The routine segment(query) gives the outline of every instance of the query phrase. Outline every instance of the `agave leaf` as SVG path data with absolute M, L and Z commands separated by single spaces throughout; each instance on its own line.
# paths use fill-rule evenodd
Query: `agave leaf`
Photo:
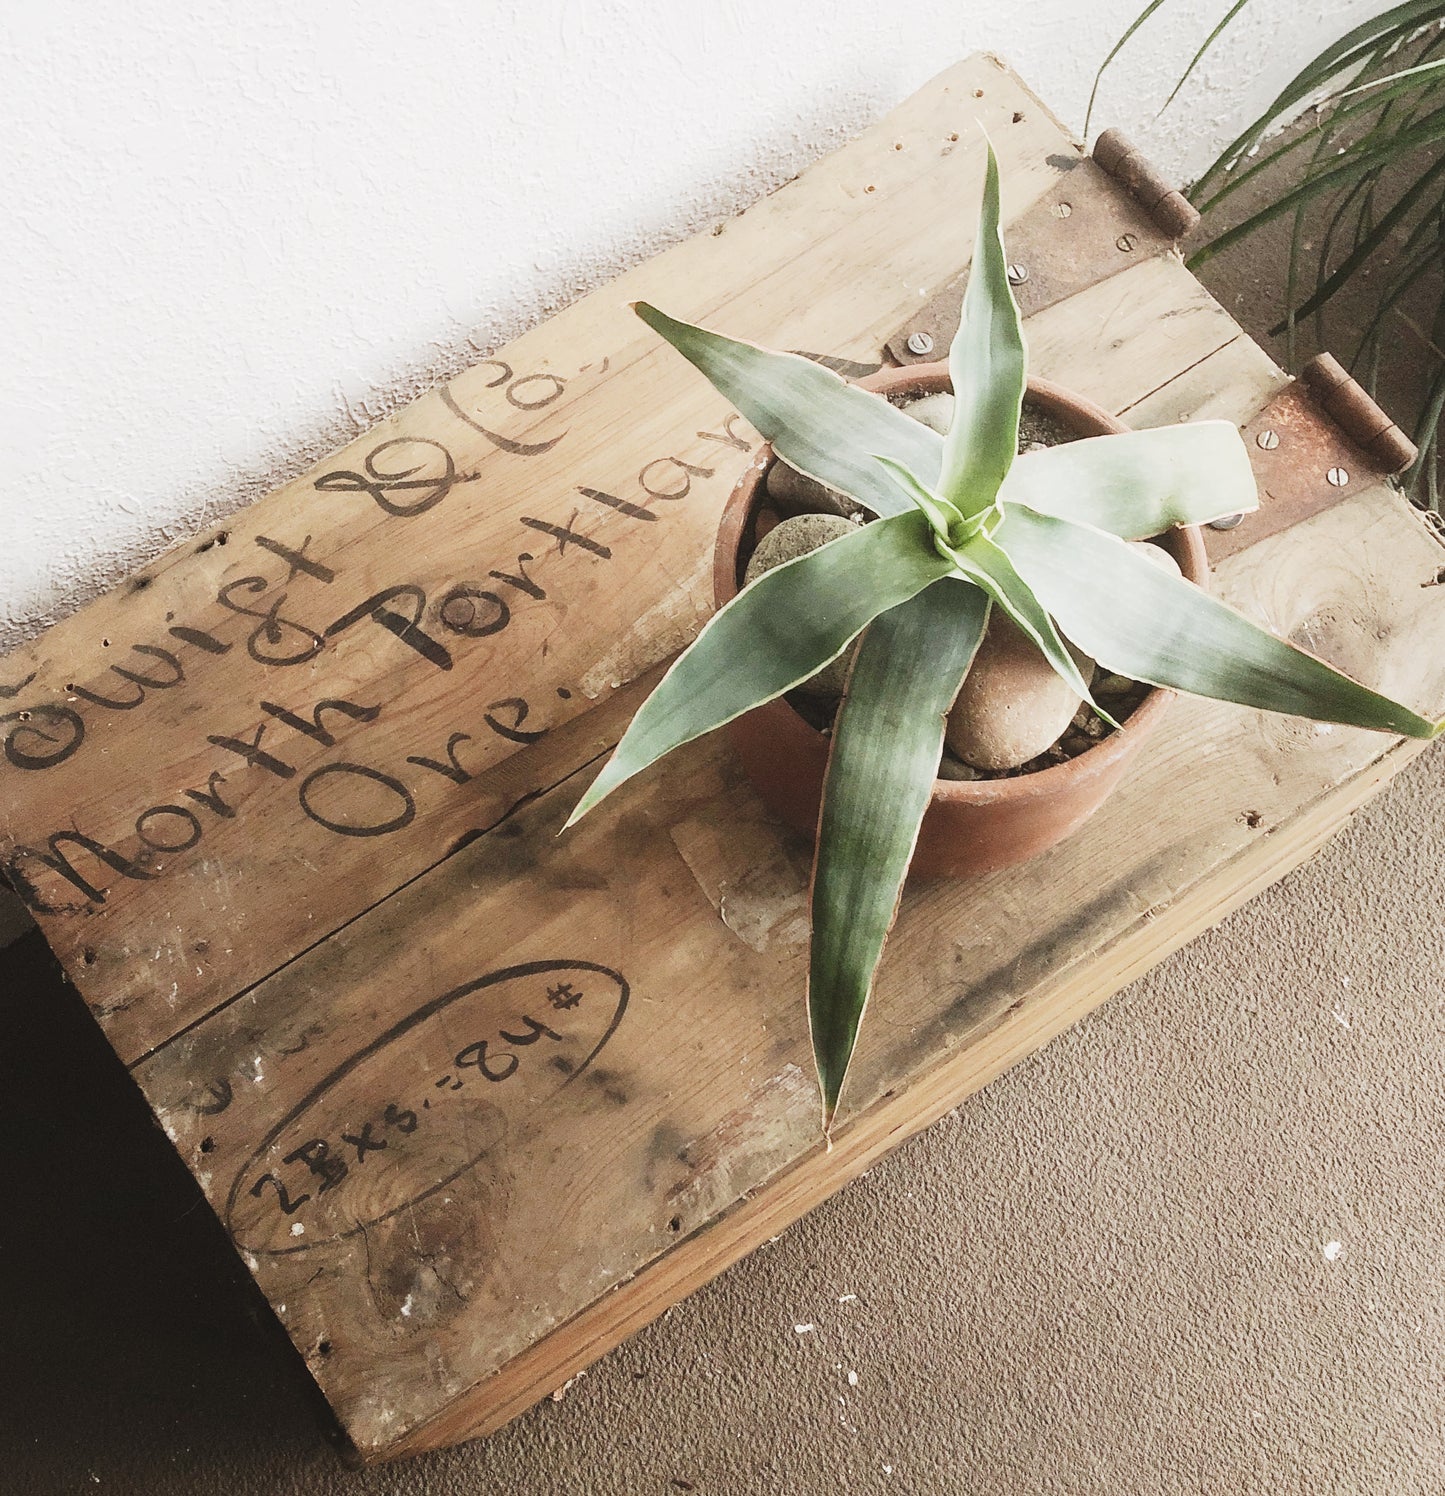
M 1036 646 L 1051 666 L 1081 698 L 1113 727 L 1120 725 L 1095 702 L 1078 666 L 1046 609 L 1019 574 L 1008 554 L 986 534 L 980 534 L 952 552 L 962 574 L 983 590 Z
M 947 498 L 933 492 L 920 482 L 911 471 L 886 456 L 875 454 L 875 458 L 888 472 L 907 497 L 928 519 L 936 542 L 947 546 L 960 538 L 966 522 L 965 518 Z
M 1423 738 L 1434 737 L 1443 726 L 1370 689 L 1251 621 L 1232 607 L 1170 573 L 1102 531 L 1014 506 L 1008 510 L 996 538 L 1067 638 L 1110 671 L 1148 683 L 1247 706 Z
M 901 514 L 911 507 L 877 467 L 870 454 L 882 453 L 917 473 L 926 484 L 936 484 L 943 447 L 943 438 L 878 395 L 853 387 L 836 374 L 799 355 L 775 352 L 674 319 L 645 302 L 633 304 L 638 316 L 695 365 L 792 467 L 853 498 L 879 516 Z
M 985 183 L 969 277 L 964 294 L 960 325 L 950 348 L 949 367 L 956 409 L 943 447 L 943 459 L 937 487 L 965 517 L 980 513 L 991 504 L 1017 452 L 1019 419 L 1026 381 L 1026 357 L 1019 312 L 1008 281 L 1006 257 L 1001 234 L 999 168 L 991 143 L 987 143 Z
M 835 726 L 825 784 L 811 892 L 812 930 L 808 998 L 813 1050 L 821 1085 L 826 1130 L 831 1127 L 882 947 L 891 926 L 940 760 L 945 717 L 972 662 L 987 621 L 990 603 L 977 588 L 951 579 L 931 586 L 906 603 L 878 616 L 863 636 Z
M 1078 521 L 1132 540 L 1156 535 L 1178 524 L 1200 523 L 1258 507 L 1257 490 L 1246 447 L 1230 422 L 1209 420 L 1192 423 L 1085 439 L 1023 455 L 1016 460 L 999 494 L 1000 504 L 1023 503 L 1036 511 Z
M 795 687 L 837 656 L 875 616 L 907 600 L 954 568 L 952 561 L 938 554 L 925 516 L 914 509 L 870 524 L 759 576 L 713 616 L 640 707 L 614 753 L 567 820 L 569 827 L 615 788 L 665 754 Z

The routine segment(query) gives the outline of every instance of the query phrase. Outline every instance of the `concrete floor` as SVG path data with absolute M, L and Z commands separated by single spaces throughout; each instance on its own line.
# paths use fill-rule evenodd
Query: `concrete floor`
M 10 1204 L 0 1224 L 0 1492 L 267 1495 L 287 1492 L 410 1495 L 830 1492 L 1109 1493 L 1439 1493 L 1445 1480 L 1445 935 L 1438 907 L 1445 876 L 1445 755 L 1433 750 L 1307 865 L 594 1368 L 568 1391 L 484 1443 L 361 1474 L 346 1473 L 322 1440 L 310 1384 L 168 1145 L 35 936 L 12 952 L 0 1001 L 0 1115 Z
M 156 1496 L 348 1492 L 348 1496 L 516 1496 L 970 1491 L 980 1496 L 1290 1493 L 1408 1496 L 1445 1490 L 1445 925 L 1445 755 L 1430 752 L 1317 857 L 762 1250 L 492 1439 L 395 1467 L 351 1474 L 327 1447 L 313 1388 L 183 1169 L 35 934 L 0 955 L 0 1127 L 9 1205 L 0 1218 L 0 1490 L 7 1496 L 97 1491 Z M 1249 328 L 1266 326 L 1277 254 L 1265 244 L 1208 279 Z

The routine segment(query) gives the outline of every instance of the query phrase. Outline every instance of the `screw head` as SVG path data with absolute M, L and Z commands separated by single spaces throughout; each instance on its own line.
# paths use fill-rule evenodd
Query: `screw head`
M 924 356 L 932 352 L 934 348 L 934 340 L 930 334 L 922 330 L 911 333 L 907 338 L 905 346 L 909 352 L 917 356 Z
M 1231 530 L 1239 525 L 1245 517 L 1244 513 L 1240 512 L 1210 521 L 1208 527 L 1217 531 L 1224 531 Z
M 1025 283 L 1029 277 L 1029 272 L 1026 266 L 1020 263 L 1012 263 L 1007 266 L 1006 273 L 1009 283 L 1016 286 Z
M 1280 444 L 1280 438 L 1278 433 L 1272 429 L 1266 429 L 1259 432 L 1256 437 L 1256 444 L 1261 450 L 1271 451 L 1277 449 Z
M 1121 252 L 1130 253 L 1138 246 L 1138 238 L 1133 232 L 1125 232 L 1116 239 L 1116 246 Z
M 1070 202 L 1064 201 L 1054 205 L 1053 211 L 1056 216 L 1062 219 L 1068 218 L 1073 212 Z
M 1342 488 L 1350 482 L 1350 476 L 1347 470 L 1339 466 L 1333 466 L 1326 473 L 1326 481 L 1333 487 Z

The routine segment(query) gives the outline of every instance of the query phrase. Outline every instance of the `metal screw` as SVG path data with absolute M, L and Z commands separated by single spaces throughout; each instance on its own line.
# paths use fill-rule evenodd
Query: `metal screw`
M 1277 432 L 1271 429 L 1266 429 L 1259 432 L 1256 438 L 1256 444 L 1261 450 L 1271 451 L 1277 449 L 1280 444 L 1280 438 Z
M 1339 466 L 1334 466 L 1326 474 L 1326 481 L 1332 486 L 1339 488 L 1346 486 L 1350 480 L 1350 476 L 1347 470 Z
M 1241 512 L 1219 518 L 1209 523 L 1209 528 L 1218 531 L 1226 531 L 1238 527 L 1245 515 Z
M 1029 277 L 1029 272 L 1026 266 L 1020 263 L 1012 263 L 1007 266 L 1006 272 L 1009 283 L 1016 286 L 1025 283 Z
M 1054 206 L 1053 210 L 1056 216 L 1062 219 L 1067 218 L 1072 214 L 1072 207 L 1070 203 L 1066 202 L 1060 202 Z
M 924 331 L 915 331 L 908 336 L 905 346 L 910 353 L 919 356 L 924 356 L 932 352 L 934 348 L 934 341 L 931 335 Z
M 1116 247 L 1122 252 L 1132 252 L 1137 246 L 1139 240 L 1133 232 L 1125 232 L 1116 239 Z

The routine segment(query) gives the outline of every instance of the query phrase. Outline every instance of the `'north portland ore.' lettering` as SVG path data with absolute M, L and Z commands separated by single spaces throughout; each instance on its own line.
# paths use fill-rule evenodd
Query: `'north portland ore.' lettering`
M 336 848 L 401 834 L 503 757 L 532 748 L 605 688 L 580 677 L 609 639 L 576 640 L 593 626 L 598 599 L 621 589 L 620 621 L 637 614 L 629 590 L 677 516 L 705 489 L 713 513 L 751 443 L 732 416 L 630 464 L 624 480 L 587 476 L 609 453 L 587 436 L 588 393 L 607 372 L 606 361 L 569 379 L 490 359 L 405 414 L 409 428 L 428 415 L 425 434 L 391 424 L 283 493 L 313 497 L 283 509 L 274 500 L 189 548 L 210 566 L 211 592 L 194 603 L 195 586 L 168 588 L 164 610 L 147 615 L 148 576 L 127 584 L 145 633 L 94 640 L 95 665 L 81 679 L 0 681 L 0 775 L 13 791 L 74 767 L 64 803 L 0 843 L 0 873 L 40 917 L 86 917 L 127 887 L 163 880 L 194 858 L 224 858 L 275 834 L 277 812 Z M 85 800 L 90 767 L 134 800 Z M 483 513 L 490 554 L 482 557 L 467 538 Z M 114 745 L 124 739 L 137 762 L 117 775 Z M 152 758 L 159 782 L 146 794 Z

